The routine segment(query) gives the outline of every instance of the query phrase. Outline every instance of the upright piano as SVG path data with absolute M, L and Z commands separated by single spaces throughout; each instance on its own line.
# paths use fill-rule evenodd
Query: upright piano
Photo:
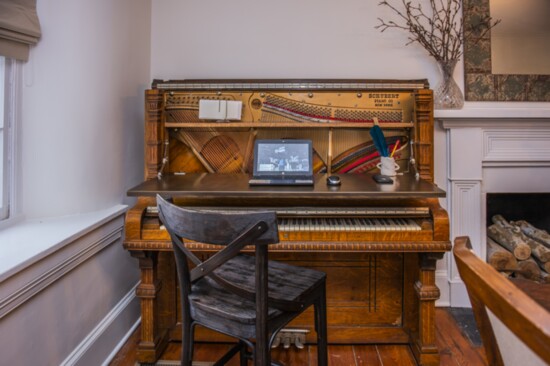
M 158 218 L 155 200 L 157 194 L 173 198 L 176 203 L 187 207 L 250 210 L 270 208 L 278 213 L 280 243 L 270 246 L 270 258 L 322 270 L 327 273 L 328 343 L 407 344 L 420 365 L 439 365 L 435 326 L 435 303 L 440 294 L 435 282 L 436 263 L 450 248 L 448 215 L 438 202 L 446 193 L 433 184 L 433 98 L 427 80 L 155 80 L 145 96 L 145 181 L 127 192 L 138 201 L 127 213 L 124 247 L 140 261 L 141 281 L 136 290 L 141 303 L 142 325 L 137 360 L 142 363 L 155 363 L 169 341 L 180 339 L 178 292 L 170 241 Z M 314 154 L 314 186 L 249 186 L 255 139 L 312 139 Z M 399 168 L 393 184 L 376 184 L 372 178 L 380 158 L 369 133 L 377 119 Z M 201 100 L 217 100 L 222 108 L 227 101 L 238 102 L 241 116 L 237 119 L 205 120 L 198 118 Z M 311 311 L 293 321 L 288 327 L 308 332 L 313 323 Z M 207 341 L 225 341 L 229 340 L 206 329 L 197 329 L 197 339 Z M 205 243 L 190 243 L 191 249 L 202 256 L 207 256 L 215 249 Z M 327 175 L 340 175 L 341 186 L 327 186 Z M 307 334 L 307 342 L 315 342 L 314 330 Z

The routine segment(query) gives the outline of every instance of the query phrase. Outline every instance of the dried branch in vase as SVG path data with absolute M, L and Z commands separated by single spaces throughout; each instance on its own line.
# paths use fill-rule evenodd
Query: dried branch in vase
M 378 4 L 392 10 L 399 17 L 398 21 L 379 19 L 380 24 L 374 27 L 382 32 L 390 28 L 400 29 L 409 32 L 409 44 L 417 42 L 425 48 L 428 53 L 438 61 L 446 61 L 457 60 L 463 55 L 463 45 L 465 40 L 476 43 L 486 35 L 501 20 L 494 20 L 489 16 L 479 19 L 475 24 L 465 25 L 462 14 L 462 0 L 429 0 L 429 6 L 427 10 L 423 8 L 421 3 L 414 4 L 409 0 L 401 0 L 401 6 L 394 5 L 389 1 L 384 0 Z M 473 6 L 467 5 L 463 11 L 469 11 Z

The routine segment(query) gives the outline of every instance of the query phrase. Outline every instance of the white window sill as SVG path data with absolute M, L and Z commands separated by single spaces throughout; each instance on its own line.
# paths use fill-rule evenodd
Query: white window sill
M 0 283 L 14 274 L 29 266 L 54 252 L 73 240 L 93 230 L 108 221 L 121 214 L 127 209 L 127 205 L 117 205 L 110 208 L 94 212 L 62 217 L 41 219 L 25 220 L 18 222 L 11 226 L 0 230 Z

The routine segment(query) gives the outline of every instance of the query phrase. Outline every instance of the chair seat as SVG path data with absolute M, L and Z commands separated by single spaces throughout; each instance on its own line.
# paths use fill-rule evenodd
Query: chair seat
M 246 325 L 255 325 L 256 315 L 255 303 L 227 291 L 210 279 L 205 277 L 193 284 L 190 302 L 192 316 L 201 318 L 211 316 Z M 301 301 L 309 293 L 323 283 L 326 273 L 302 267 L 298 267 L 275 261 L 268 261 L 268 293 L 270 298 L 288 301 Z M 255 257 L 241 254 L 228 261 L 214 272 L 215 274 L 249 291 L 254 292 L 255 270 Z M 273 307 L 268 308 L 268 319 L 273 319 L 283 312 Z

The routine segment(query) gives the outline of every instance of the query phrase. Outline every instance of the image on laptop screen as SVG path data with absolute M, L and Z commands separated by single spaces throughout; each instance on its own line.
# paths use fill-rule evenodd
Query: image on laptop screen
M 254 169 L 253 173 L 254 177 L 278 177 L 291 178 L 299 176 L 312 176 L 312 145 L 311 140 L 256 140 L 254 152 Z

